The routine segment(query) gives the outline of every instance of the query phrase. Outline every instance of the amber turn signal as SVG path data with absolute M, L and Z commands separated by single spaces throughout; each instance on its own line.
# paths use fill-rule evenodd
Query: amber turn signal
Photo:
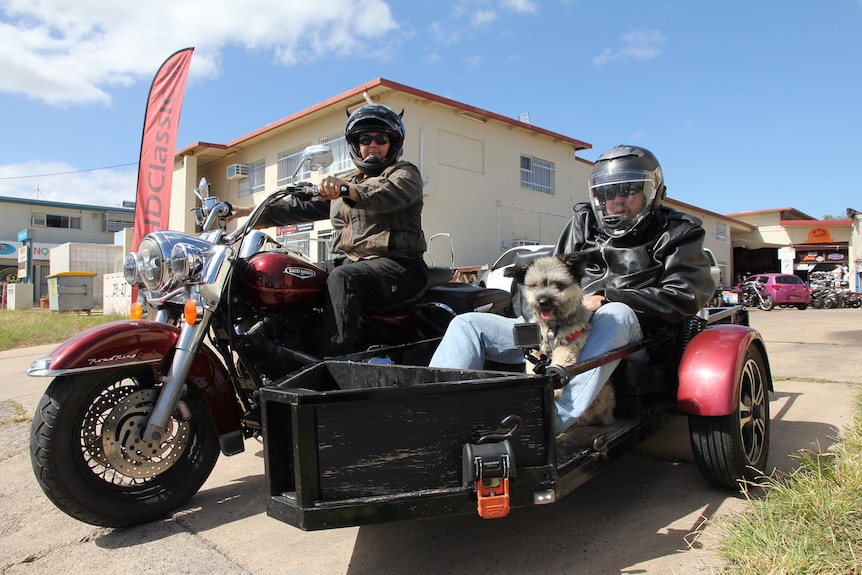
M 198 316 L 197 309 L 197 303 L 193 300 L 187 300 L 184 305 L 184 313 L 183 313 L 185 321 L 190 325 L 194 325 L 197 321 Z

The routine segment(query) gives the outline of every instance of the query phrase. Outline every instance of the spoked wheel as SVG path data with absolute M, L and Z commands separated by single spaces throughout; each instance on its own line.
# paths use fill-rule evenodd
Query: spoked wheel
M 193 496 L 208 477 L 219 455 L 218 440 L 203 402 L 187 396 L 183 398 L 169 421 L 167 434 L 160 442 L 143 442 L 140 437 L 159 394 L 151 369 L 143 367 L 58 377 L 50 385 L 41 400 L 33 420 L 30 444 L 32 465 L 40 486 L 55 505 L 70 516 L 90 524 L 111 527 L 128 527 L 161 518 L 184 503 Z
M 769 311 L 773 310 L 775 305 L 773 297 L 770 295 L 764 295 L 762 299 L 759 304 L 760 309 L 764 311 Z
M 701 473 L 707 481 L 716 485 L 736 489 L 740 480 L 753 481 L 764 472 L 769 450 L 769 390 L 768 373 L 761 352 L 755 347 L 749 347 L 740 375 L 740 392 L 734 412 L 725 416 L 710 417 L 706 416 L 689 416 L 690 437 L 695 460 Z

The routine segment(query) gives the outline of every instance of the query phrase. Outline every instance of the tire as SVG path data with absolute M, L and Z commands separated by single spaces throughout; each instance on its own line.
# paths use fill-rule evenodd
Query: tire
M 775 306 L 773 297 L 770 295 L 765 295 L 762 300 L 759 304 L 759 308 L 764 311 L 769 311 L 773 310 Z
M 31 462 L 39 485 L 50 500 L 62 511 L 74 518 L 93 525 L 109 527 L 129 527 L 162 518 L 189 500 L 208 478 L 219 456 L 219 442 L 205 406 L 201 400 L 185 396 L 171 418 L 166 442 L 148 446 L 146 452 L 132 443 L 134 433 L 148 417 L 157 396 L 153 374 L 148 367 L 135 367 L 55 378 L 40 401 L 32 425 L 30 443 Z
M 740 480 L 751 482 L 762 476 L 768 457 L 770 429 L 768 372 L 760 350 L 755 347 L 749 347 L 740 375 L 740 392 L 734 412 L 725 416 L 689 416 L 690 438 L 695 460 L 703 477 L 712 484 L 738 490 Z
M 799 310 L 806 310 L 808 306 L 807 304 L 797 304 L 796 307 Z

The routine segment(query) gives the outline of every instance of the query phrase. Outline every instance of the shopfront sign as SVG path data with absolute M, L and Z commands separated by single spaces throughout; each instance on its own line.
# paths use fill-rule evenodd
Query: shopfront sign
M 833 238 L 829 229 L 820 227 L 822 228 L 810 228 L 806 241 L 806 243 L 827 243 L 835 241 Z
M 0 260 L 4 259 L 17 260 L 19 256 L 19 249 L 23 249 L 23 246 L 19 245 L 18 242 L 0 241 Z M 51 259 L 51 248 L 55 248 L 59 244 L 49 244 L 33 243 L 30 248 L 33 255 L 33 260 L 41 260 L 46 262 Z
M 39 243 L 34 243 L 31 245 L 32 259 L 46 261 L 50 260 L 50 249 L 57 246 L 59 244 Z M 17 242 L 7 241 L 0 241 L 0 259 L 13 259 L 17 260 L 20 246 Z

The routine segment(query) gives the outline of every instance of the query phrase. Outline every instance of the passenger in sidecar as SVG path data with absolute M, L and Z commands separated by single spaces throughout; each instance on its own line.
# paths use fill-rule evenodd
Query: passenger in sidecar
M 643 339 L 644 330 L 677 324 L 694 315 L 711 299 L 715 289 L 703 243 L 705 232 L 699 219 L 663 206 L 666 187 L 661 167 L 653 154 L 645 149 L 633 146 L 616 146 L 599 157 L 592 170 L 589 183 L 590 202 L 576 205 L 574 215 L 562 232 L 554 251 L 555 255 L 579 253 L 585 262 L 581 283 L 585 307 L 592 312 L 591 329 L 580 354 L 581 360 L 588 360 Z M 454 318 L 430 362 L 431 367 L 481 369 L 487 360 L 502 364 L 519 364 L 523 362 L 523 352 L 515 346 L 512 330 L 515 324 L 531 318 L 529 312 L 521 306 L 521 318 L 492 317 L 487 314 L 465 314 Z M 618 364 L 617 360 L 580 372 L 567 382 L 556 402 L 557 434 L 572 425 L 595 399 Z

